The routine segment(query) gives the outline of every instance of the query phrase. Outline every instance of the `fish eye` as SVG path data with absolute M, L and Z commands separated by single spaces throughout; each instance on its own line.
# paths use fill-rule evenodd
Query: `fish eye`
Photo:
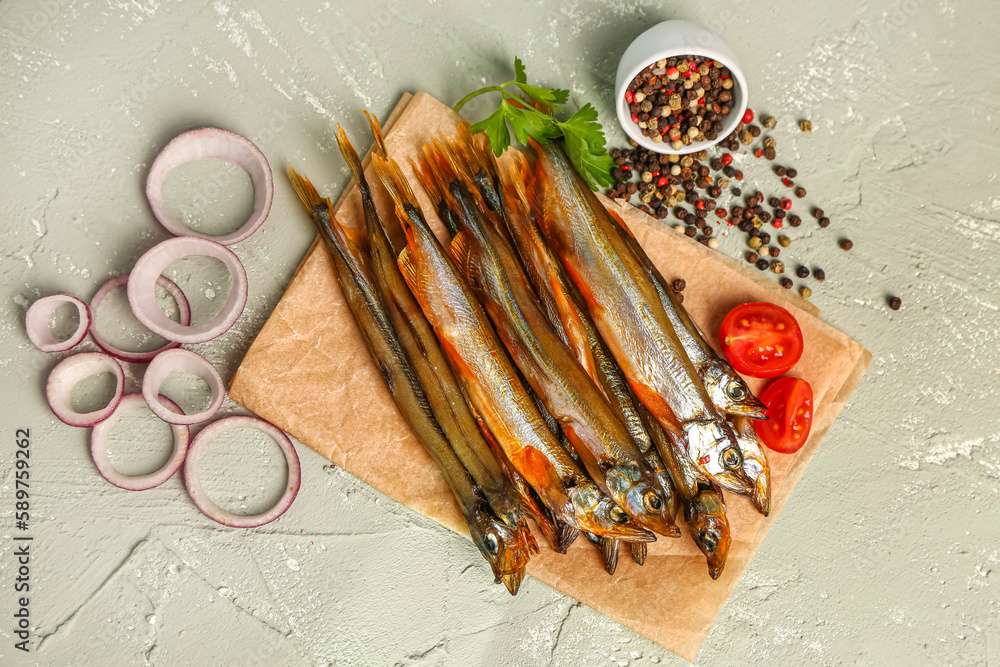
M 484 541 L 488 551 L 492 555 L 496 555 L 499 551 L 500 546 L 498 540 L 496 536 L 492 534 L 486 534 Z
M 618 507 L 614 507 L 609 513 L 610 518 L 616 523 L 620 524 L 624 524 L 629 522 L 629 517 L 622 509 Z
M 728 386 L 727 391 L 729 397 L 734 400 L 741 400 L 745 398 L 747 394 L 747 392 L 742 383 L 737 380 L 733 380 Z
M 647 510 L 659 512 L 662 507 L 662 501 L 659 494 L 653 491 L 649 491 L 644 496 L 644 501 Z
M 733 469 L 740 468 L 743 463 L 743 455 L 737 446 L 730 446 L 725 449 L 722 454 L 721 459 L 724 466 L 729 469 Z

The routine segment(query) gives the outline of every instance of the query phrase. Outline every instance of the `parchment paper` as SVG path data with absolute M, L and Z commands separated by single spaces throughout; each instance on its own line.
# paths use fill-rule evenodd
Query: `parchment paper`
M 646 564 L 639 568 L 624 554 L 614 577 L 605 574 L 597 551 L 580 539 L 565 556 L 546 548 L 530 561 L 528 573 L 691 661 L 711 626 L 829 428 L 867 368 L 872 355 L 851 339 L 818 319 L 816 307 L 768 280 L 692 240 L 631 206 L 603 200 L 619 212 L 668 281 L 679 276 L 687 281 L 684 304 L 705 332 L 715 333 L 728 310 L 743 302 L 765 300 L 781 304 L 794 314 L 804 332 L 805 354 L 791 374 L 808 379 L 814 390 L 814 427 L 808 443 L 794 455 L 769 453 L 773 490 L 770 517 L 761 517 L 747 501 L 730 493 L 727 498 L 733 541 L 727 567 L 718 581 L 709 579 L 705 560 L 689 538 L 661 539 L 650 545 Z M 468 532 L 457 506 L 438 471 L 404 423 L 366 349 L 334 275 L 332 263 L 322 243 L 312 245 L 281 300 L 249 350 L 231 383 L 230 397 L 275 424 L 338 465 L 402 503 L 462 534 Z M 407 175 L 429 221 L 440 232 L 442 227 L 409 164 L 424 142 L 439 133 L 452 134 L 459 117 L 431 96 L 420 92 L 404 97 L 386 123 L 388 149 Z M 359 192 L 352 186 L 338 203 L 337 216 L 344 225 L 364 228 Z M 367 173 L 381 211 L 390 211 L 390 200 L 370 168 Z M 758 392 L 765 381 L 750 380 L 751 387 Z

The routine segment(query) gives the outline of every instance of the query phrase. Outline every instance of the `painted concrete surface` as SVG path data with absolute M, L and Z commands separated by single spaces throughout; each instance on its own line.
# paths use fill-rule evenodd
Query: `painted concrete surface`
M 65 291 L 85 299 L 167 235 L 151 216 L 143 196 L 145 174 L 158 149 L 181 130 L 216 124 L 247 135 L 264 151 L 276 173 L 293 164 L 333 195 L 349 181 L 330 132 L 337 121 L 365 148 L 361 106 L 385 116 L 403 91 L 422 88 L 451 103 L 476 86 L 507 79 L 514 54 L 523 57 L 532 81 L 571 88 L 574 103 L 594 102 L 616 146 L 625 141 L 609 110 L 617 57 L 644 26 L 670 17 L 701 21 L 721 32 L 742 57 L 754 109 L 777 116 L 778 161 L 797 166 L 800 183 L 835 222 L 827 231 L 803 224 L 786 256 L 826 269 L 827 282 L 813 287 L 823 318 L 874 351 L 871 369 L 833 428 L 705 642 L 697 664 L 997 664 L 1000 660 L 997 575 L 1000 570 L 1000 352 L 1000 185 L 997 167 L 1000 59 L 995 35 L 1000 6 L 986 0 L 842 1 L 833 3 L 649 2 L 488 3 L 479 7 L 453 1 L 342 3 L 8 0 L 0 4 L 0 220 L 3 231 L 0 359 L 3 432 L 0 458 L 0 663 L 7 665 L 189 664 L 262 665 L 608 665 L 683 664 L 678 657 L 531 579 L 513 600 L 497 585 L 472 545 L 338 470 L 302 445 L 303 491 L 285 518 L 256 531 L 223 529 L 204 518 L 188 500 L 179 477 L 142 494 L 120 491 L 100 479 L 89 458 L 88 432 L 59 424 L 44 404 L 44 378 L 58 358 L 32 349 L 22 325 L 26 308 L 40 296 Z M 196 347 L 229 378 L 313 237 L 288 186 L 278 177 L 273 212 L 262 230 L 235 248 L 251 279 L 248 309 L 232 331 Z M 227 508 L 259 511 L 278 494 L 284 473 L 278 450 L 264 438 L 232 436 L 205 456 L 206 488 Z M 193 165 L 167 183 L 174 205 L 204 229 L 225 230 L 248 211 L 249 182 L 217 165 Z M 115 430 L 112 458 L 126 473 L 148 470 L 168 455 L 166 433 L 136 414 Z M 224 299 L 229 280 L 217 266 L 195 262 L 173 268 L 200 313 Z M 31 535 L 30 654 L 14 649 L 18 535 Z M 16 530 L 16 429 L 30 428 L 30 526 Z M 120 298 L 101 318 L 122 342 L 139 343 Z M 745 159 L 748 181 L 769 182 L 765 167 Z M 81 405 L 108 391 L 97 381 L 79 391 Z M 720 250 L 740 258 L 741 242 L 731 235 Z M 197 385 L 172 389 L 196 404 Z M 898 313 L 885 306 L 889 293 L 904 298 Z M 848 254 L 835 245 L 844 236 L 856 244 Z M 812 134 L 796 130 L 802 118 L 813 120 Z M 127 386 L 134 391 L 142 369 L 134 367 Z

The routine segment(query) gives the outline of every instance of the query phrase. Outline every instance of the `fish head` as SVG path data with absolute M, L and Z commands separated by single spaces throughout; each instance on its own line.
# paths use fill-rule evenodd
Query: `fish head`
M 679 537 L 680 533 L 668 512 L 668 498 L 650 470 L 645 473 L 634 463 L 630 462 L 617 465 L 607 471 L 605 478 L 610 494 L 636 523 L 648 530 L 670 537 Z
M 741 495 L 749 497 L 754 494 L 755 482 L 747 474 L 744 468 L 745 457 L 732 427 L 723 420 L 717 419 L 709 421 L 692 423 L 687 429 L 688 456 L 699 470 L 723 487 Z
M 525 522 L 514 529 L 482 509 L 478 509 L 468 522 L 472 539 L 493 570 L 496 583 L 504 583 L 512 595 L 516 593 L 524 574 L 525 567 L 532 553 L 538 553 L 538 547 Z
M 717 359 L 707 365 L 704 370 L 702 380 L 713 404 L 721 411 L 754 419 L 766 419 L 766 407 L 752 392 L 741 376 L 737 373 L 726 363 L 721 360 Z
M 745 476 L 753 482 L 753 489 L 749 497 L 757 510 L 766 516 L 769 512 L 770 506 L 770 470 L 769 463 L 757 437 L 756 432 L 750 419 L 744 418 L 736 418 L 733 423 L 738 443 L 743 455 L 743 469 Z
M 703 490 L 686 506 L 685 517 L 694 542 L 706 557 L 711 578 L 717 579 L 725 566 L 731 543 L 731 534 L 721 494 L 713 489 Z
M 609 497 L 605 495 L 592 483 L 584 483 L 570 488 L 568 492 L 574 515 L 583 530 L 603 537 L 632 542 L 655 541 L 655 535 L 636 524 L 625 510 Z

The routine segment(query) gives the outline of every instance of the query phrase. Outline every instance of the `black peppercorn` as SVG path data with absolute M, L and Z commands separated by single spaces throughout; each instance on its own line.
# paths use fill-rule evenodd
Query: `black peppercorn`
M 697 235 L 697 227 L 692 225 L 685 228 L 685 233 L 688 237 L 693 238 Z
M 815 268 L 813 271 L 813 276 L 816 280 L 821 282 L 825 280 L 825 271 L 819 268 Z
M 839 242 L 839 247 L 846 251 L 850 250 L 853 246 L 853 242 L 848 239 L 841 239 Z
M 829 226 L 830 222 L 829 218 L 827 217 L 823 217 L 818 220 L 820 228 L 825 228 Z
M 780 177 L 783 177 L 787 175 L 787 170 L 785 167 L 781 166 L 777 166 L 774 170 L 776 174 Z
M 901 298 L 897 296 L 893 296 L 888 300 L 889 307 L 893 310 L 899 310 L 901 306 L 902 302 Z
M 793 179 L 798 176 L 797 175 L 797 170 L 793 168 L 788 168 L 787 171 L 787 176 Z
M 825 211 L 821 208 L 818 207 L 813 209 L 812 214 L 817 220 L 825 217 Z
M 760 235 L 761 241 L 763 245 L 766 245 L 770 243 L 771 239 L 771 237 L 769 233 L 765 232 L 761 232 Z
M 786 289 L 791 289 L 793 285 L 793 281 L 787 277 L 782 277 L 779 282 L 782 287 Z
M 803 265 L 798 267 L 796 271 L 796 275 L 800 278 L 808 278 L 810 274 L 809 268 Z
M 801 218 L 797 215 L 791 214 L 788 219 L 789 225 L 793 227 L 797 227 L 802 223 Z
M 686 285 L 686 281 L 681 278 L 673 280 L 672 287 L 675 292 L 681 292 L 685 289 Z
M 769 266 L 769 262 L 765 259 L 762 258 L 757 261 L 755 265 L 757 269 L 762 271 L 766 270 Z
M 751 251 L 746 254 L 746 261 L 752 264 L 756 264 L 759 258 L 758 254 L 752 251 Z

